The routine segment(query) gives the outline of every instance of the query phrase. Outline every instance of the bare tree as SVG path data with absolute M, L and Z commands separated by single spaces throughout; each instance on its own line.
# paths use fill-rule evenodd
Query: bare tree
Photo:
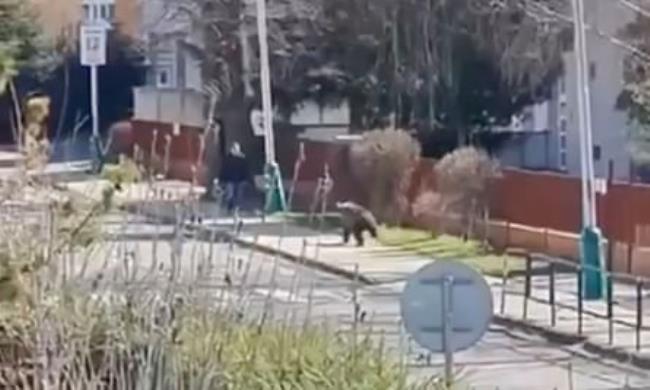
M 500 176 L 500 170 L 497 163 L 488 156 L 484 151 L 471 147 L 464 147 L 453 152 L 444 157 L 435 167 L 438 188 L 441 195 L 442 212 L 446 214 L 456 215 L 460 217 L 465 240 L 473 235 L 477 219 L 485 217 L 489 208 L 489 191 L 491 181 Z
M 418 159 L 420 155 L 420 144 L 406 132 L 401 130 L 385 129 L 387 130 L 376 130 L 366 133 L 362 141 L 353 145 L 350 151 L 351 170 L 357 180 L 360 190 L 364 190 L 368 198 L 370 210 L 382 220 L 391 222 L 395 222 L 399 212 L 398 197 L 403 181 L 408 179 L 406 174 Z

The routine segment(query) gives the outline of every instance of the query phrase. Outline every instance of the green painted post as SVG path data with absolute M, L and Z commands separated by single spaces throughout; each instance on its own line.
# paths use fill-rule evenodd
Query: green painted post
M 584 298 L 587 300 L 597 300 L 603 298 L 603 272 L 602 261 L 603 257 L 602 248 L 602 236 L 598 228 L 594 228 L 584 227 L 581 238 L 581 260 L 583 267 L 584 276 L 583 291 Z
M 279 212 L 286 212 L 287 208 L 286 200 L 283 185 L 282 179 L 278 165 L 276 163 L 267 164 L 265 175 L 266 183 L 266 195 L 265 210 L 266 214 L 271 214 Z

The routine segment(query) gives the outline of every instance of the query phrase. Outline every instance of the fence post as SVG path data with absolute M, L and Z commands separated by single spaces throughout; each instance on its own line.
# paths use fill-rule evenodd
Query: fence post
M 532 268 L 532 257 L 528 252 L 526 255 L 526 261 L 525 267 L 526 267 L 524 299 L 523 304 L 523 319 L 527 321 L 528 313 L 528 306 L 529 300 L 531 296 Z
M 630 274 L 632 273 L 633 263 L 634 247 L 632 242 L 628 240 L 627 247 L 627 273 Z
M 578 266 L 577 270 L 577 281 L 578 313 L 578 334 L 582 336 L 583 330 L 583 292 L 584 284 L 583 270 L 581 266 Z
M 505 315 L 506 303 L 507 284 L 508 278 L 508 255 L 503 256 L 502 273 L 502 287 L 500 307 L 500 311 L 501 315 Z
M 545 227 L 543 231 L 544 248 L 544 252 L 547 253 L 549 252 L 549 231 L 548 227 Z
M 607 298 L 607 307 L 608 329 L 608 336 L 609 344 L 612 345 L 614 340 L 613 319 L 613 290 L 612 275 L 608 271 L 606 280 L 607 280 L 606 292 Z
M 637 278 L 636 287 L 637 300 L 636 307 L 637 314 L 636 323 L 636 350 L 639 351 L 641 350 L 641 333 L 643 325 L 643 292 L 644 282 L 639 278 Z
M 551 326 L 554 327 L 556 326 L 556 317 L 555 294 L 555 263 L 551 262 L 549 265 L 549 300 L 551 311 Z

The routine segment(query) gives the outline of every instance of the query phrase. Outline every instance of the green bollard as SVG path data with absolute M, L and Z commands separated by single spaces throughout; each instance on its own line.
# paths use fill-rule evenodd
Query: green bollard
M 602 236 L 598 228 L 583 228 L 580 245 L 581 253 L 581 261 L 583 268 L 584 277 L 583 290 L 583 295 L 586 300 L 597 300 L 602 299 L 604 294 L 603 271 L 602 258 L 603 260 L 602 245 Z
M 271 214 L 279 212 L 286 212 L 287 208 L 286 200 L 280 171 L 277 163 L 272 163 L 267 165 L 265 174 L 266 184 L 266 191 L 265 214 Z

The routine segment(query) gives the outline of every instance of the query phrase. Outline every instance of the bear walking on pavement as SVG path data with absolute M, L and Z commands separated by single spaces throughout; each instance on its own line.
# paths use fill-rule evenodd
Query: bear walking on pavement
M 357 243 L 360 247 L 364 245 L 364 232 L 367 231 L 375 238 L 377 238 L 377 231 L 378 225 L 376 220 L 372 213 L 367 209 L 353 202 L 348 201 L 337 203 L 337 208 L 341 213 L 341 218 L 343 230 L 343 239 L 345 244 L 349 243 L 350 235 L 353 234 Z

